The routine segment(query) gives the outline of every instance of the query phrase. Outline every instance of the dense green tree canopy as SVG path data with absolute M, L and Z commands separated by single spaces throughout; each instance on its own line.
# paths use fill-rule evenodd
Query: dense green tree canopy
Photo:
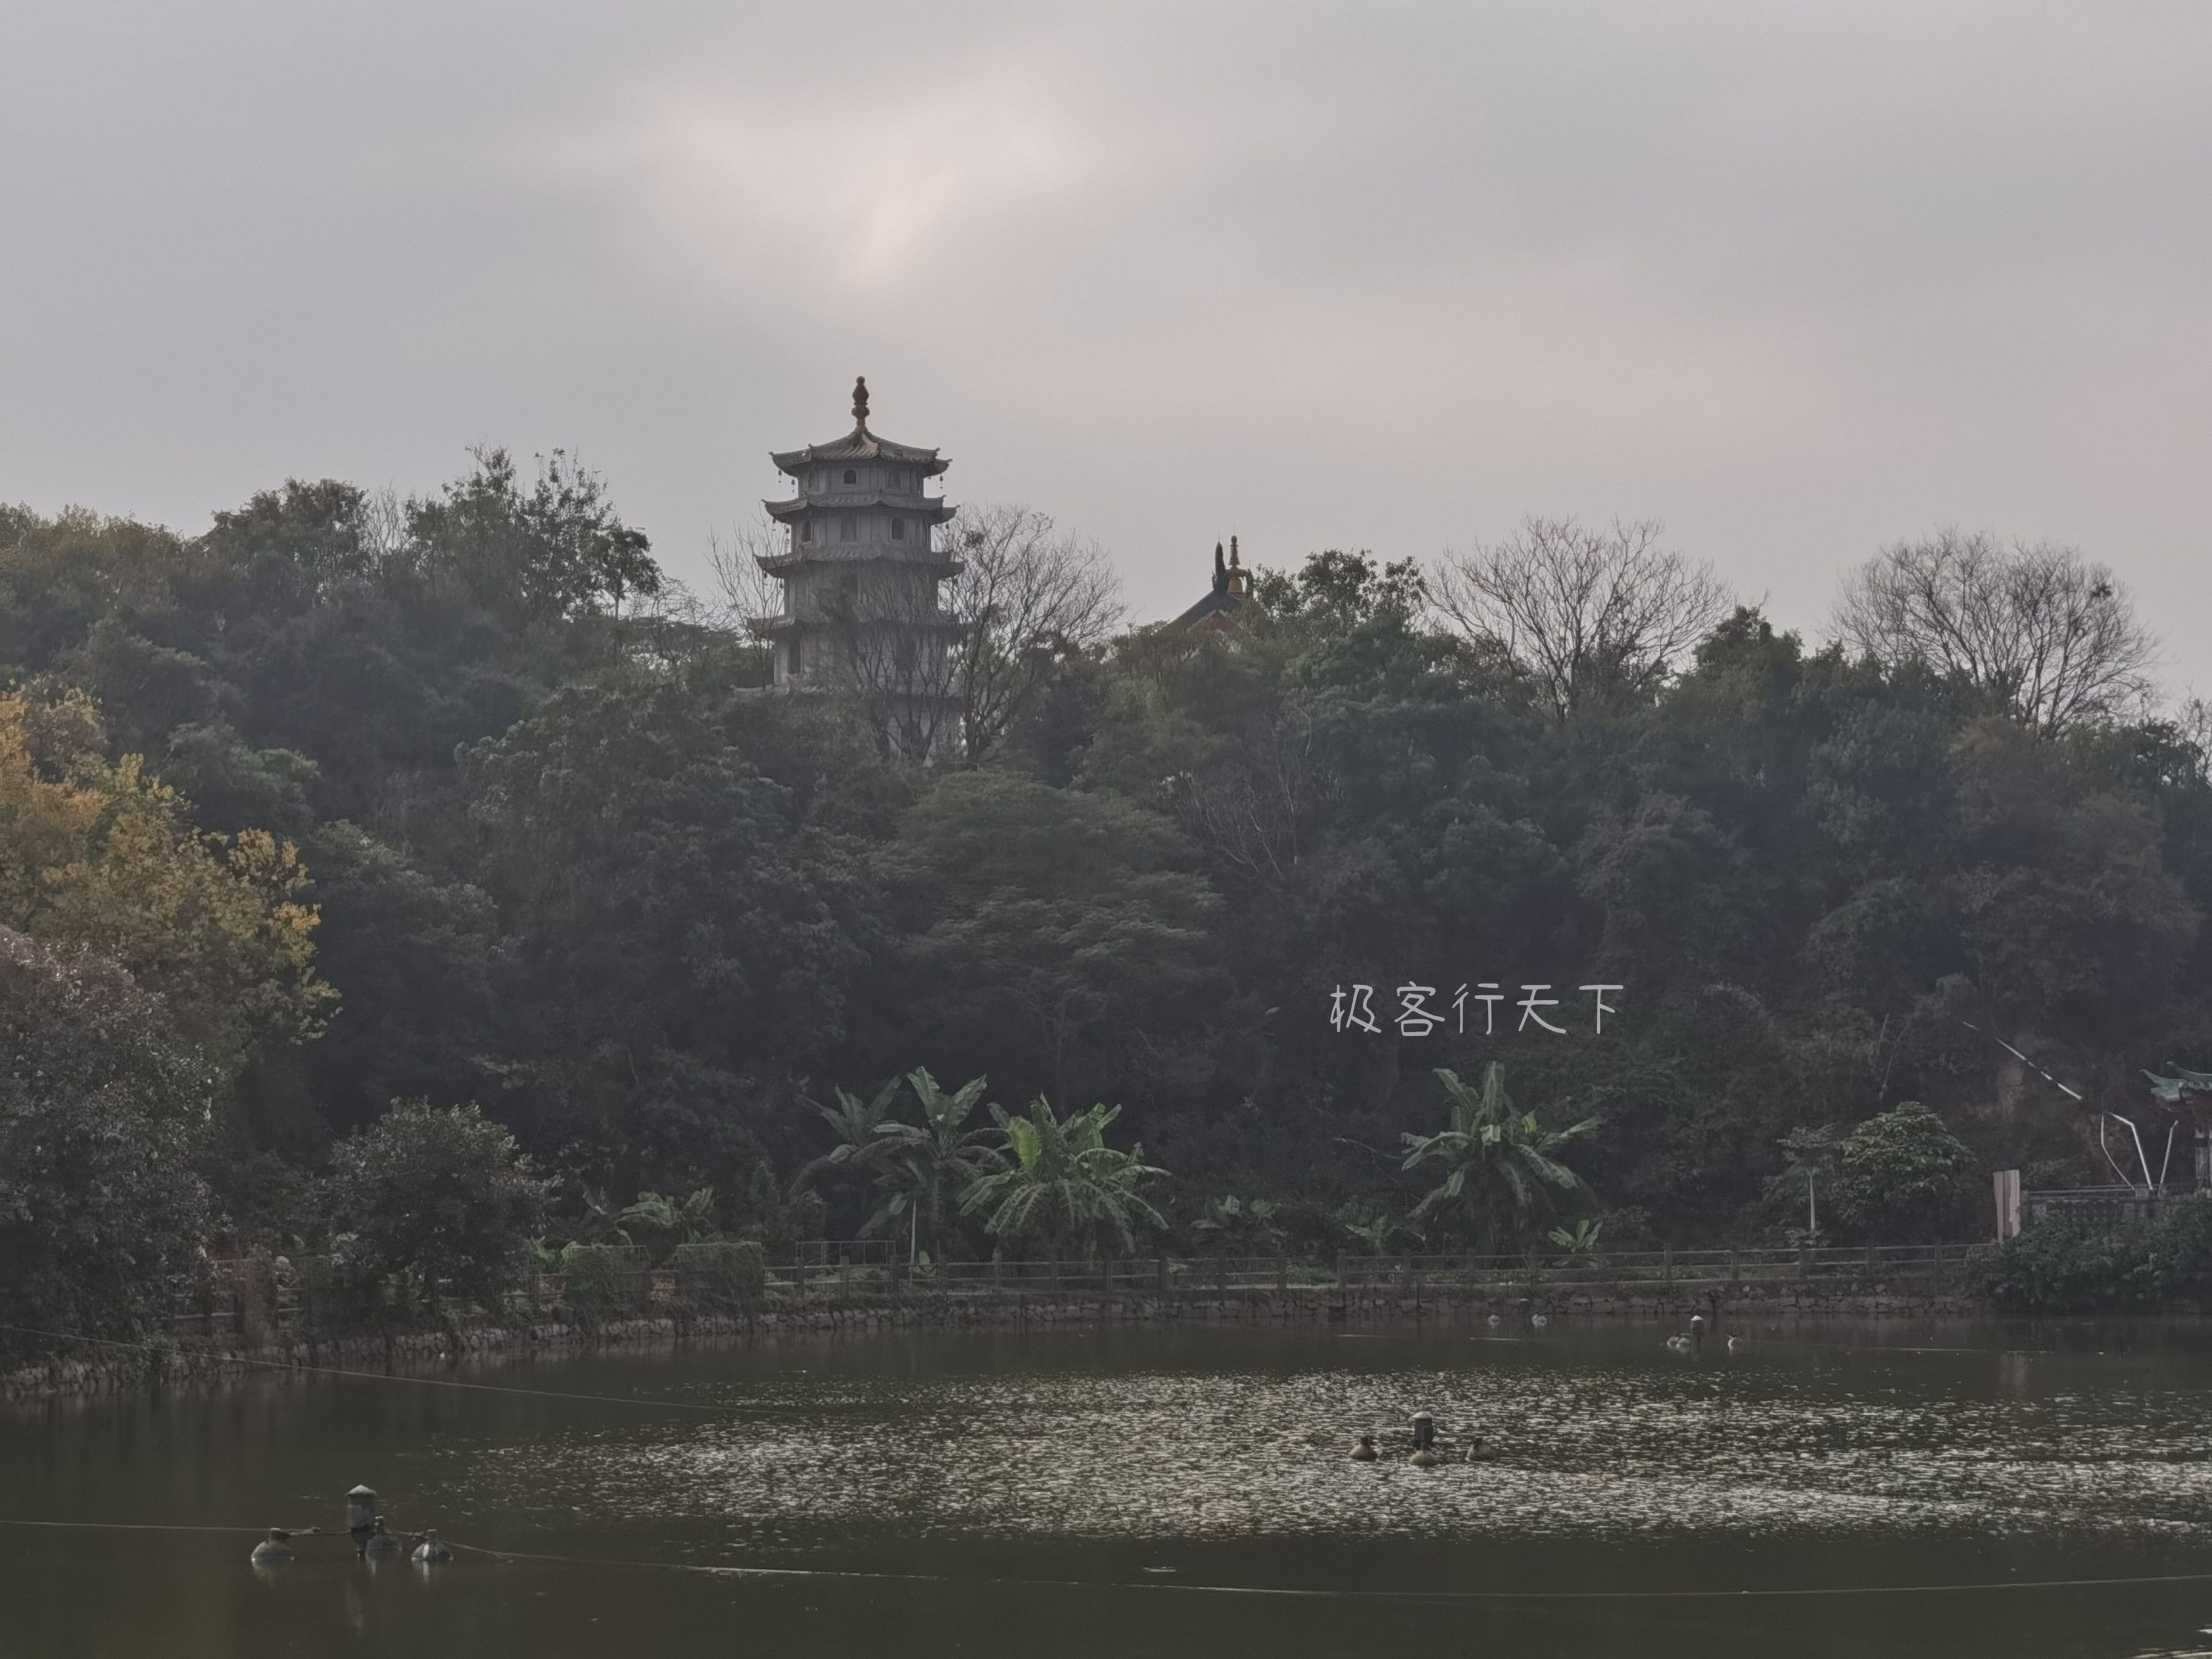
M 860 709 L 769 692 L 757 647 L 689 611 L 596 479 L 556 455 L 532 477 L 492 450 L 447 489 L 402 502 L 325 480 L 264 491 L 192 538 L 88 513 L 0 514 L 0 921 L 61 951 L 88 946 L 129 971 L 166 1043 L 208 1067 L 210 1225 L 289 1237 L 319 1224 L 283 1202 L 395 1097 L 475 1102 L 551 1176 L 551 1229 L 572 1236 L 650 1194 L 714 1194 L 712 1223 L 786 1245 L 807 1228 L 902 1230 L 914 1255 L 992 1249 L 983 1228 L 1042 1166 L 991 1167 L 957 1090 L 855 1127 L 851 1154 L 793 1183 L 833 1143 L 815 1102 L 872 1100 L 888 1078 L 990 1078 L 1000 1098 L 1109 1101 L 1167 1176 L 1141 1197 L 1174 1223 L 1233 1193 L 1297 1244 L 1395 1236 L 1436 1170 L 1404 1169 L 1401 1136 L 1437 1134 L 1436 1076 L 1509 1069 L 1527 1142 L 1587 1185 L 1609 1242 L 1770 1238 L 1790 1224 L 1767 1189 L 1809 1146 L 1876 1147 L 1909 1099 L 1945 1134 L 1944 1180 L 2015 1165 L 2042 1185 L 2095 1179 L 2083 1111 L 2010 1050 L 2159 1133 L 2141 1067 L 2212 1064 L 2212 781 L 2193 726 L 2094 698 L 2055 720 L 1891 631 L 1864 653 L 1810 647 L 1752 608 L 1723 615 L 1694 563 L 1646 556 L 1631 574 L 1658 608 L 1613 671 L 1568 696 L 1501 603 L 1451 616 L 1414 566 L 1340 550 L 1264 574 L 1231 635 L 1152 628 L 1060 650 L 987 765 L 920 771 L 885 758 Z M 1531 1233 L 1492 1199 L 1432 1203 L 1418 1223 L 1438 1246 Z M 1838 1209 L 1824 1227 L 1946 1226 L 1932 1198 L 1920 1219 Z M 1426 988 L 1442 1027 L 1400 1027 L 1401 988 Z M 1567 549 L 1602 597 L 1607 539 L 1592 534 Z M 1377 1030 L 1330 1019 L 1355 986 L 1370 987 Z M 1077 1120 L 1025 1117 L 1040 1158 Z M 1518 1007 L 1527 985 L 1551 995 L 1552 1033 Z M 993 1205 L 956 1212 L 975 1177 L 998 1182 Z M 1496 1184 L 1455 1153 L 1462 1193 Z M 1600 1031 L 1588 985 L 1616 985 Z

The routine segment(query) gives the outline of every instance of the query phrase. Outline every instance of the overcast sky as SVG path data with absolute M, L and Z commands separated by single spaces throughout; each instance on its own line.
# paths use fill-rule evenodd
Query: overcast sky
M 700 580 L 711 532 L 731 533 L 779 486 L 766 453 L 842 434 L 853 376 L 867 374 L 880 434 L 946 452 L 952 500 L 1026 501 L 1111 549 L 1139 618 L 1173 612 L 1201 593 L 1218 536 L 1278 566 L 1327 545 L 1422 557 L 1505 534 L 1528 514 L 1656 518 L 1784 624 L 1818 629 L 1842 568 L 1943 521 L 2074 543 L 2118 568 L 2166 639 L 2169 682 L 2212 690 L 2206 488 L 2212 473 L 2212 5 L 2199 3 L 1724 3 L 882 5 L 26 4 L 0 3 L 0 499 L 141 514 L 185 528 L 290 475 L 422 491 L 463 470 L 471 443 L 580 452 L 678 574 Z

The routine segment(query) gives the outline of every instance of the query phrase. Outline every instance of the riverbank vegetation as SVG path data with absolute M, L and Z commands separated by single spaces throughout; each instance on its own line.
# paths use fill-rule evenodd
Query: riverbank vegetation
M 286 483 L 185 536 L 125 519 L 0 509 L 0 1011 L 11 1060 L 0 1109 L 0 1323 L 143 1330 L 199 1254 L 262 1244 L 442 1279 L 458 1221 L 404 1213 L 434 1193 L 552 1251 L 623 1234 L 678 1245 L 880 1235 L 915 1258 L 1171 1236 L 1189 1249 L 1257 1227 L 1295 1253 L 1602 1237 L 1607 1247 L 1785 1241 L 1808 1222 L 1846 1241 L 1968 1236 L 1990 1168 L 2059 1187 L 2099 1179 L 2076 1106 L 1997 1045 L 1999 1038 L 2101 1104 L 2128 1108 L 2142 1066 L 2212 1063 L 2212 795 L 2202 722 L 2145 700 L 2150 643 L 2110 576 L 2066 551 L 1945 533 L 1884 553 L 1851 579 L 1831 645 L 1778 627 L 1650 531 L 1544 522 L 1432 571 L 1333 551 L 1262 576 L 1232 633 L 1110 628 L 1097 593 L 1025 633 L 992 620 L 969 651 L 992 693 L 956 764 L 921 770 L 886 751 L 862 706 L 769 694 L 762 653 L 722 608 L 682 593 L 591 477 L 556 456 L 532 477 L 495 452 L 443 491 L 398 502 L 335 483 Z M 436 1140 L 451 1188 L 405 1164 Z

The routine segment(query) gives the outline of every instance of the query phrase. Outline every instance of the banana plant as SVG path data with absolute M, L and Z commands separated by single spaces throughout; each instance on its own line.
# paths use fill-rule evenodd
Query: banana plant
M 1486 1254 L 1519 1249 L 1548 1219 L 1561 1198 L 1588 1194 L 1587 1184 L 1559 1156 L 1569 1145 L 1594 1133 L 1599 1120 L 1589 1117 L 1562 1129 L 1546 1129 L 1534 1113 L 1518 1110 L 1505 1091 L 1504 1067 L 1494 1061 L 1486 1066 L 1480 1087 L 1469 1085 L 1449 1068 L 1435 1072 L 1450 1102 L 1448 1127 L 1431 1136 L 1405 1135 L 1407 1170 L 1437 1162 L 1445 1166 L 1445 1178 L 1413 1209 L 1411 1219 L 1438 1212 L 1462 1220 Z
M 982 1215 L 986 1231 L 1003 1243 L 1037 1242 L 1055 1255 L 1072 1248 L 1095 1249 L 1102 1235 L 1111 1235 L 1125 1249 L 1133 1249 L 1139 1228 L 1165 1230 L 1166 1218 L 1137 1190 L 1142 1184 L 1167 1172 L 1144 1162 L 1141 1144 L 1123 1151 L 1108 1146 L 1105 1134 L 1120 1115 L 1120 1108 L 1098 1103 L 1060 1119 L 1042 1095 L 1033 1100 L 1027 1116 L 1013 1116 L 995 1105 L 991 1110 L 1003 1139 L 1004 1167 L 972 1182 L 962 1199 L 962 1212 Z

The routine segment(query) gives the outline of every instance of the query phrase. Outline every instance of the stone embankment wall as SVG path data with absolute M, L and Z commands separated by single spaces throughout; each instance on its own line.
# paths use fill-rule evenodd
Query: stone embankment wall
M 302 1368 L 414 1371 L 446 1364 L 607 1347 L 646 1347 L 766 1336 L 902 1329 L 1039 1328 L 1108 1323 L 1189 1322 L 1324 1329 L 1334 1325 L 1473 1326 L 1518 1316 L 1520 1295 L 1510 1288 L 1394 1285 L 1351 1287 L 1318 1285 L 1151 1293 L 1005 1291 L 943 1295 L 923 1292 L 808 1303 L 773 1302 L 750 1320 L 718 1316 L 641 1318 L 586 1326 L 555 1322 L 428 1330 L 145 1351 L 118 1348 L 0 1373 L 0 1400 L 54 1398 L 155 1386 L 191 1387 Z M 1949 1277 L 1907 1284 L 1834 1279 L 1742 1285 L 1593 1285 L 1537 1291 L 1532 1302 L 1553 1322 L 1642 1321 L 1681 1323 L 1702 1312 L 1721 1329 L 1731 1323 L 1833 1317 L 1942 1317 L 1986 1312 L 1959 1281 Z

